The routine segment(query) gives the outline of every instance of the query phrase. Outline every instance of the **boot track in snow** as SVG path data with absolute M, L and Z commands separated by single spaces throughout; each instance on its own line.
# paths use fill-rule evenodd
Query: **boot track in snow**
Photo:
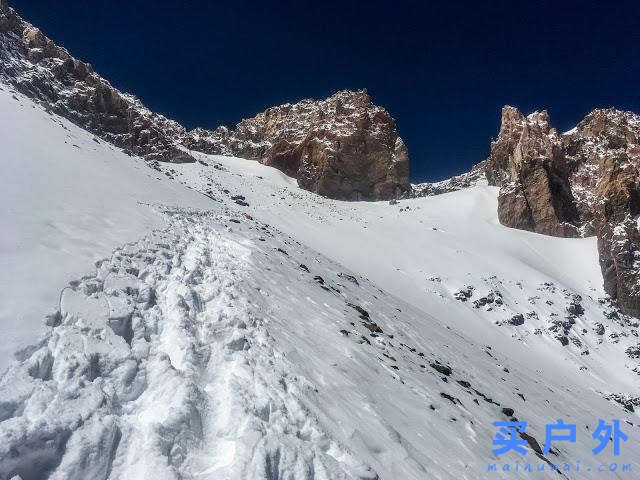
M 21 352 L 20 361 L 3 376 L 0 388 L 0 479 L 19 475 L 22 480 L 45 478 L 62 479 L 152 478 L 156 480 L 197 478 L 226 479 L 377 479 L 376 472 L 352 458 L 350 452 L 327 435 L 300 398 L 300 388 L 314 388 L 301 378 L 290 378 L 288 362 L 276 350 L 261 315 L 267 305 L 261 305 L 251 278 L 252 264 L 250 240 L 239 241 L 225 234 L 224 218 L 197 212 L 166 210 L 170 226 L 114 251 L 112 257 L 97 263 L 96 273 L 72 283 L 61 292 L 60 309 L 46 319 L 51 327 L 40 343 Z

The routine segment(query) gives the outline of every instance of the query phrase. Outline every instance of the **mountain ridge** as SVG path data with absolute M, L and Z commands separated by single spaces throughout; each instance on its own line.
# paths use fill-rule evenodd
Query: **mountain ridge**
M 307 100 L 270 108 L 254 117 L 240 121 L 234 129 L 219 127 L 211 132 L 203 129 L 186 130 L 181 124 L 148 110 L 136 97 L 121 92 L 93 70 L 91 65 L 73 58 L 66 49 L 57 45 L 37 28 L 25 21 L 5 2 L 0 5 L 0 33 L 2 37 L 0 76 L 30 97 L 46 103 L 52 110 L 95 134 L 99 137 L 144 158 L 152 163 L 158 161 L 177 163 L 195 161 L 185 148 L 200 149 L 206 153 L 217 153 L 252 158 L 276 167 L 297 178 L 303 188 L 334 198 L 376 200 L 396 197 L 409 189 L 409 159 L 406 147 L 396 131 L 395 122 L 389 113 L 372 103 L 366 91 L 340 91 L 322 101 Z
M 1 256 L 5 274 L 1 276 L 3 348 L 19 347 L 10 334 L 22 328 L 25 340 L 0 380 L 0 477 L 30 479 L 199 478 L 329 480 L 340 479 L 511 478 L 501 464 L 542 463 L 541 478 L 558 478 L 549 465 L 581 462 L 582 470 L 562 474 L 567 478 L 588 478 L 585 468 L 618 461 L 637 471 L 638 425 L 638 322 L 613 306 L 601 287 L 595 238 L 555 238 L 502 227 L 497 220 L 497 187 L 481 185 L 440 195 L 389 202 L 348 202 L 329 199 L 302 189 L 280 171 L 249 160 L 191 152 L 198 161 L 175 164 L 161 162 L 158 171 L 49 110 L 2 82 L 0 86 L 0 135 L 6 167 L 0 192 L 2 225 L 10 227 Z M 492 454 L 493 421 L 527 421 L 528 456 Z M 593 459 L 591 434 L 597 418 L 618 419 L 629 440 L 617 458 L 610 447 Z M 547 425 L 560 417 L 577 426 L 577 442 L 558 444 L 556 453 L 538 456 Z
M 192 151 L 250 158 L 275 167 L 296 179 L 301 187 L 330 198 L 353 200 L 380 200 L 434 195 L 457 190 L 486 181 L 500 188 L 498 211 L 501 224 L 548 235 L 568 237 L 597 235 L 605 290 L 620 303 L 625 312 L 640 316 L 640 236 L 635 218 L 640 212 L 640 186 L 636 180 L 640 171 L 640 116 L 611 108 L 594 109 L 570 131 L 559 135 L 545 110 L 525 116 L 514 107 L 504 106 L 498 138 L 491 142 L 489 157 L 469 172 L 444 181 L 410 185 L 408 149 L 398 134 L 393 117 L 384 109 L 373 104 L 366 90 L 338 92 L 324 100 L 306 100 L 272 107 L 229 128 L 187 130 L 178 123 L 147 109 L 136 97 L 119 92 L 87 64 L 76 59 L 19 16 L 4 0 L 0 5 L 0 33 L 2 37 L 0 76 L 19 90 L 101 138 L 143 158 L 156 170 L 159 162 L 194 162 Z

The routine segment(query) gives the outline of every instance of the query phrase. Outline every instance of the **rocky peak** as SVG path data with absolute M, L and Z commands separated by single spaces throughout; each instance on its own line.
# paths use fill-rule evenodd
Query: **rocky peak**
M 489 159 L 490 166 L 487 170 L 489 182 L 495 185 L 500 185 L 515 181 L 521 168 L 526 164 L 530 164 L 536 161 L 541 155 L 545 155 L 557 142 L 557 134 L 551 127 L 548 113 L 544 110 L 540 112 L 534 112 L 525 117 L 516 107 L 504 106 L 502 111 L 500 131 L 497 139 L 491 142 L 491 153 Z
M 273 166 L 298 179 L 301 187 L 329 197 L 343 199 L 384 199 L 399 195 L 409 189 L 407 149 L 397 133 L 395 122 L 389 113 L 373 104 L 366 91 L 340 91 L 325 100 L 305 100 L 268 109 L 252 118 L 241 121 L 234 129 L 219 127 L 211 131 L 199 128 L 188 132 L 178 123 L 150 111 L 134 96 L 122 93 L 97 74 L 89 64 L 76 60 L 63 48 L 58 46 L 35 27 L 21 19 L 5 0 L 0 0 L 0 80 L 13 85 L 20 92 L 43 103 L 54 112 L 63 116 L 107 141 L 151 161 L 182 162 L 194 161 L 188 149 L 204 152 L 255 159 Z
M 546 111 L 532 113 L 526 117 L 514 107 L 506 106 L 502 112 L 502 121 L 498 138 L 492 142 L 490 154 L 485 166 L 487 178 L 490 184 L 500 186 L 501 192 L 499 199 L 499 217 L 501 222 L 508 226 L 561 236 L 577 236 L 576 222 L 578 215 L 573 200 L 567 177 L 568 173 L 562 150 L 560 137 L 552 126 Z
M 343 90 L 321 101 L 306 99 L 296 103 L 273 107 L 251 118 L 243 120 L 233 129 L 218 129 L 209 132 L 199 129 L 190 132 L 182 142 L 190 148 L 216 154 L 227 154 L 258 160 L 267 165 L 271 165 L 298 179 L 301 187 L 329 197 L 341 199 L 386 199 L 401 195 L 409 190 L 408 169 L 408 154 L 404 143 L 397 133 L 395 121 L 387 111 L 373 104 L 366 90 L 351 91 Z
M 507 106 L 502 110 L 502 121 L 498 138 L 491 143 L 491 152 L 485 164 L 486 175 L 490 183 L 501 187 L 498 200 L 498 213 L 501 223 L 508 226 L 556 236 L 570 236 L 597 235 L 600 260 L 606 292 L 616 299 L 627 313 L 640 316 L 640 235 L 638 231 L 638 217 L 640 210 L 640 117 L 634 113 L 610 109 L 595 109 L 572 130 L 560 135 L 553 129 L 547 111 L 535 112 L 525 117 L 517 109 Z

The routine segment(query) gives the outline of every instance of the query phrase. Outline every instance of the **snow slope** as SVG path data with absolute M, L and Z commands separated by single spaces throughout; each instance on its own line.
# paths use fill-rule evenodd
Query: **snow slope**
M 617 313 L 604 296 L 595 239 L 562 239 L 506 228 L 499 224 L 496 213 L 496 188 L 476 187 L 432 197 L 404 200 L 395 206 L 384 202 L 339 202 L 319 197 L 288 185 L 279 173 L 244 160 L 200 155 L 202 159 L 224 166 L 225 172 L 198 164 L 172 167 L 175 177 L 203 191 L 230 190 L 230 195 L 242 193 L 250 205 L 245 210 L 348 268 L 365 276 L 387 291 L 470 335 L 479 342 L 500 347 L 512 358 L 521 357 L 548 369 L 551 374 L 587 375 L 600 382 L 600 388 L 634 391 L 638 385 L 637 364 L 619 352 L 637 343 L 636 322 Z M 545 332 L 555 322 L 564 321 L 577 295 L 585 314 L 579 315 L 567 338 L 572 343 L 565 349 L 554 336 L 565 332 Z M 515 328 L 506 324 L 514 315 L 529 316 L 524 324 Z M 473 292 L 467 301 L 455 301 L 456 294 L 470 286 Z M 492 293 L 501 296 L 502 305 L 487 302 Z M 598 323 L 606 327 L 604 336 L 592 332 Z M 613 335 L 610 343 L 602 339 Z M 475 300 L 485 305 L 474 307 Z M 536 334 L 537 329 L 545 330 L 544 334 Z M 579 369 L 588 366 L 588 374 Z
M 163 226 L 164 220 L 148 205 L 158 202 L 199 207 L 207 206 L 206 198 L 167 180 L 165 176 L 147 168 L 141 160 L 129 157 L 58 116 L 52 115 L 6 85 L 0 84 L 0 135 L 2 178 L 0 221 L 4 231 L 0 239 L 0 289 L 3 293 L 0 305 L 0 338 L 5 339 L 0 346 L 0 372 L 6 366 L 15 345 L 30 342 L 41 326 L 44 317 L 58 301 L 59 290 L 68 280 L 84 273 L 91 264 L 124 242 L 135 240 L 152 228 Z
M 557 478 L 547 465 L 581 462 L 582 471 L 563 473 L 564 478 L 632 478 L 625 472 L 600 474 L 586 469 L 613 462 L 629 463 L 636 472 L 640 431 L 635 413 L 613 400 L 638 391 L 637 361 L 624 353 L 637 343 L 637 323 L 616 311 L 602 294 L 594 240 L 550 238 L 501 227 L 495 217 L 496 190 L 480 186 L 444 195 L 389 203 L 348 203 L 328 200 L 301 190 L 279 171 L 242 159 L 198 155 L 201 163 L 160 166 L 160 173 L 100 142 L 3 87 L 1 98 L 2 145 L 9 145 L 12 179 L 3 190 L 3 224 L 12 229 L 12 238 L 3 237 L 2 276 L 3 332 L 20 332 L 20 337 L 4 343 L 6 351 L 31 338 L 32 346 L 22 349 L 0 380 L 0 478 L 109 479 L 451 479 L 512 478 L 513 473 L 487 471 L 487 463 L 525 461 L 548 467 L 536 477 Z M 512 453 L 498 458 L 491 453 L 496 421 L 511 418 L 529 422 L 529 453 L 524 458 Z M 610 448 L 594 458 L 592 432 L 599 419 L 619 418 L 629 438 L 616 458 Z M 544 425 L 560 418 L 578 426 L 577 443 L 557 443 L 547 456 L 533 452 L 544 440 Z M 49 327 L 40 326 L 47 313 Z

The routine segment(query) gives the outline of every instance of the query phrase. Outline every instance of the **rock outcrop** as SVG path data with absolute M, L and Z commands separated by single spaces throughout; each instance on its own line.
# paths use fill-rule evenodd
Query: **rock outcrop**
M 193 161 L 190 150 L 254 159 L 273 166 L 298 179 L 300 187 L 331 198 L 360 200 L 388 199 L 410 191 L 407 148 L 397 133 L 394 119 L 384 109 L 373 105 L 366 91 L 341 91 L 322 101 L 307 100 L 271 108 L 249 119 L 241 121 L 234 129 L 219 127 L 212 131 L 198 129 L 188 132 L 178 123 L 150 111 L 135 97 L 120 92 L 95 72 L 90 65 L 75 59 L 63 48 L 56 45 L 35 27 L 22 20 L 4 1 L 0 0 L 0 79 L 11 84 L 22 93 L 47 105 L 52 111 L 65 117 L 103 139 L 150 161 L 183 162 Z
M 613 109 L 597 109 L 592 112 L 571 131 L 559 135 L 552 127 L 546 111 L 532 113 L 526 117 L 513 107 L 505 106 L 502 112 L 502 122 L 498 138 L 491 143 L 491 151 L 484 168 L 489 183 L 500 187 L 498 213 L 501 223 L 508 226 L 556 236 L 571 237 L 597 235 L 600 262 L 606 292 L 616 299 L 624 311 L 635 316 L 640 315 L 640 237 L 638 220 L 640 213 L 640 115 Z
M 577 236 L 579 219 L 568 178 L 569 166 L 563 151 L 561 138 L 551 126 L 547 112 L 536 112 L 526 117 L 514 108 L 508 106 L 503 108 L 501 129 L 498 138 L 491 145 L 491 152 L 486 165 L 487 178 L 491 184 L 502 186 L 499 197 L 499 220 L 505 225 L 515 228 L 530 230 L 545 234 L 568 237 Z
M 232 131 L 223 127 L 210 132 L 199 129 L 189 132 L 184 144 L 192 149 L 209 153 L 226 154 L 258 160 L 267 165 L 273 166 L 296 178 L 302 188 L 333 198 L 355 200 L 369 200 L 393 198 L 409 191 L 409 162 L 407 150 L 402 139 L 398 136 L 394 120 L 388 112 L 374 104 L 365 90 L 353 91 L 340 91 L 323 101 L 303 100 L 295 104 L 288 104 L 271 108 L 249 119 L 243 120 Z

